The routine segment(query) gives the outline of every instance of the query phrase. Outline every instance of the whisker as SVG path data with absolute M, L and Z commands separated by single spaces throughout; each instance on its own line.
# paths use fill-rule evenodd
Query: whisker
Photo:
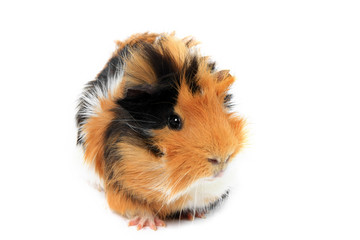
M 154 115 L 147 113 L 142 112 L 128 111 L 130 113 L 136 113 L 134 114 L 138 113 L 136 114 L 146 115 L 159 120 L 162 120 Z
M 172 187 L 172 189 L 173 189 L 179 185 L 181 180 L 183 180 L 191 170 L 190 168 L 181 178 L 177 179 L 177 180 Z

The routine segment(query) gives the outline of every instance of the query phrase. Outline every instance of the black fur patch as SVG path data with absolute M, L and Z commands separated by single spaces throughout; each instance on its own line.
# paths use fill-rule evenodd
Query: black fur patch
M 169 87 L 162 87 L 158 88 L 155 92 L 151 93 L 145 92 L 138 92 L 134 98 L 134 92 L 123 99 L 119 99 L 117 102 L 120 106 L 130 114 L 132 120 L 132 124 L 134 124 L 138 127 L 145 129 L 159 129 L 165 127 L 167 123 L 167 119 L 169 115 L 173 112 L 174 105 L 176 104 L 177 94 L 178 94 L 175 88 L 167 86 Z M 121 114 L 118 114 L 119 117 L 122 118 Z
M 226 108 L 230 109 L 234 106 L 231 100 L 232 100 L 232 96 L 233 98 L 232 94 L 227 94 L 224 99 L 224 104 Z
M 186 67 L 184 71 L 185 71 L 185 78 L 186 82 L 189 87 L 190 91 L 194 94 L 200 92 L 200 87 L 198 84 L 197 76 L 199 65 L 198 59 L 195 57 L 193 57 L 187 60 L 187 64 L 184 66 Z
M 160 84 L 168 84 L 172 81 L 179 82 L 180 78 L 179 79 L 180 70 L 182 69 L 178 69 L 173 59 L 172 60 L 172 56 L 163 49 L 164 53 L 163 54 L 156 49 L 153 45 L 149 44 L 144 44 L 143 46 L 142 53 L 141 53 L 149 62 L 158 80 L 159 85 Z M 172 76 L 172 78 L 168 80 L 168 76 Z

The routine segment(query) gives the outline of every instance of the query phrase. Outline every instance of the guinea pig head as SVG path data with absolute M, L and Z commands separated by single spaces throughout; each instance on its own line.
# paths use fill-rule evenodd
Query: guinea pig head
M 230 110 L 230 100 L 231 96 L 228 92 L 229 88 L 234 81 L 234 77 L 230 75 L 228 71 L 215 71 L 214 64 L 191 49 L 193 44 L 179 40 L 171 38 L 161 38 L 153 45 L 144 44 L 138 47 L 139 51 L 135 52 L 127 64 L 125 75 L 125 97 L 118 102 L 137 122 L 148 136 L 146 141 L 152 145 L 150 149 L 160 159 L 167 177 L 164 191 L 171 198 L 184 192 L 200 179 L 211 180 L 220 177 L 234 157 L 240 151 L 244 138 L 243 129 L 244 121 Z
M 229 87 L 235 79 L 225 71 L 212 74 L 204 74 L 198 78 L 195 91 L 187 83 L 186 79 L 182 80 L 178 89 L 178 95 L 177 100 L 172 112 L 169 114 L 166 127 L 158 130 L 154 130 L 155 135 L 154 138 L 157 145 L 164 154 L 163 158 L 167 167 L 172 194 L 178 194 L 188 189 L 193 184 L 202 178 L 210 181 L 222 176 L 228 165 L 239 151 L 244 140 L 243 131 L 244 121 L 234 113 L 230 112 L 229 102 L 231 95 L 227 93 Z

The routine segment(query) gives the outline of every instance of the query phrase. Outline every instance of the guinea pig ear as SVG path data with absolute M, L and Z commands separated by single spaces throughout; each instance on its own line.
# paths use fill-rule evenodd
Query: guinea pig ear
M 216 77 L 217 82 L 221 82 L 222 81 L 229 76 L 231 76 L 229 72 L 231 71 L 228 70 L 223 70 L 219 71 L 215 73 L 214 72 L 215 79 Z
M 229 70 L 224 70 L 214 73 L 214 74 L 216 81 L 217 79 L 216 86 L 216 90 L 218 95 L 220 95 L 225 92 L 229 90 L 230 85 L 235 81 L 235 79 L 234 77 L 230 75 Z

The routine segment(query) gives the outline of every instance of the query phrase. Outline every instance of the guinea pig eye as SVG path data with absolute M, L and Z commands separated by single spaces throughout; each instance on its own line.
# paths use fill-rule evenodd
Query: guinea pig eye
M 180 116 L 179 116 L 176 114 L 171 114 L 168 118 L 168 125 L 170 129 L 176 130 L 180 130 L 182 127 L 182 122 Z

